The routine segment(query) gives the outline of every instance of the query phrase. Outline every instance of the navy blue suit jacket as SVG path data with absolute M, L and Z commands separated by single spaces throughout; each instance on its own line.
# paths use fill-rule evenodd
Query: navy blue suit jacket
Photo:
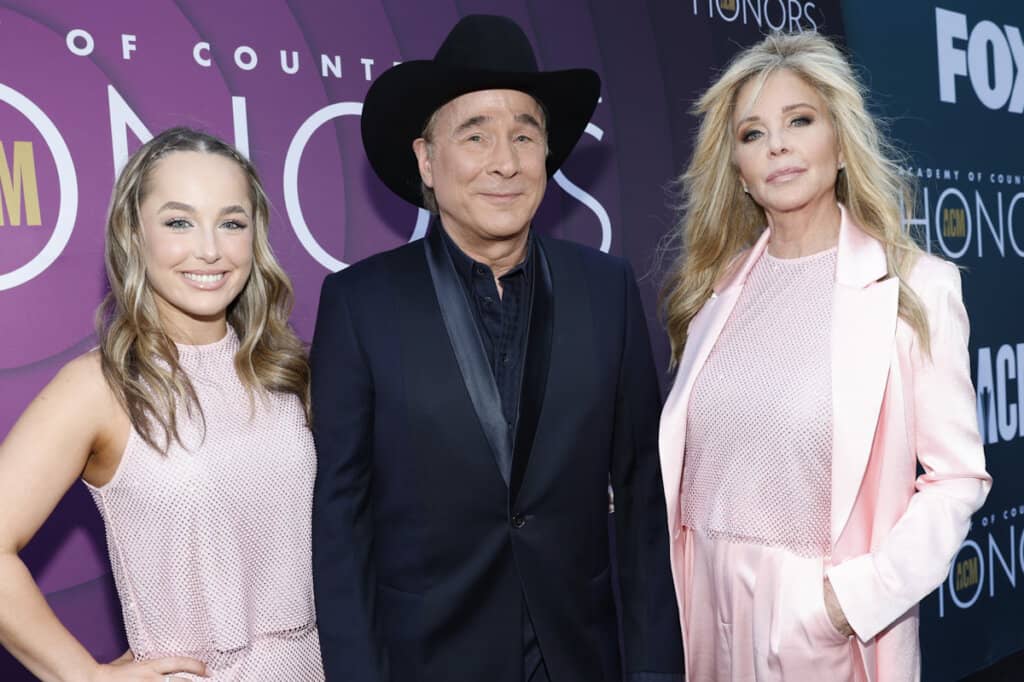
M 435 247 L 442 241 L 432 232 L 426 239 L 368 258 L 324 280 L 312 349 L 314 429 L 319 461 L 313 512 L 314 587 L 320 640 L 328 680 L 363 682 L 522 682 L 521 606 L 525 596 L 551 680 L 558 682 L 621 681 L 623 668 L 634 681 L 682 671 L 681 638 L 669 571 L 666 522 L 657 451 L 659 395 L 644 316 L 633 275 L 626 261 L 568 242 L 539 237 L 545 268 L 535 293 L 514 451 L 497 452 L 493 401 L 476 365 L 473 334 L 457 319 L 459 302 Z M 614 488 L 617 556 L 612 556 L 608 530 L 608 480 Z M 618 620 L 613 597 L 613 561 L 623 601 Z

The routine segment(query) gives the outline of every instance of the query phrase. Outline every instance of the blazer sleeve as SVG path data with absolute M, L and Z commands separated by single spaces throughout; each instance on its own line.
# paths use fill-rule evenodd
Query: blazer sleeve
M 343 287 L 337 275 L 327 277 L 322 289 L 311 352 L 313 429 L 318 458 L 312 517 L 313 584 L 321 651 L 327 680 L 378 682 L 388 679 L 386 660 L 378 630 L 375 611 L 376 580 L 372 560 L 373 541 L 372 478 L 373 388 L 368 364 L 354 329 L 348 298 L 352 294 Z
M 911 348 L 913 423 L 910 443 L 916 443 L 916 457 L 924 473 L 916 479 L 915 491 L 906 509 L 883 542 L 871 552 L 830 568 L 827 574 L 851 627 L 862 641 L 868 641 L 920 601 L 941 583 L 970 527 L 971 516 L 983 504 L 992 482 L 985 468 L 984 453 L 976 421 L 975 393 L 970 376 L 968 345 L 969 323 L 962 299 L 959 271 L 951 264 L 933 261 L 913 287 L 924 304 L 930 328 L 930 357 L 920 348 Z
M 617 389 L 611 478 L 615 505 L 614 520 L 621 601 L 625 668 L 630 682 L 658 682 L 682 679 L 683 659 L 680 629 L 670 566 L 665 506 L 658 455 L 658 417 L 660 410 L 660 394 L 647 331 L 647 325 L 633 273 L 627 262 L 624 268 L 625 310 L 624 344 Z

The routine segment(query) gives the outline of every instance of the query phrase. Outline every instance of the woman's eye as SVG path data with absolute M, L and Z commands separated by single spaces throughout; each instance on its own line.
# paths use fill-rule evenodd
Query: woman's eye
M 792 120 L 791 124 L 795 126 L 805 126 L 810 125 L 813 121 L 812 117 L 804 116 L 800 116 Z
M 741 135 L 741 141 L 744 143 L 750 142 L 757 139 L 761 136 L 761 131 L 757 130 L 749 130 Z
M 178 218 L 176 219 L 171 219 L 165 222 L 165 225 L 170 228 L 176 230 L 182 230 L 191 227 L 191 223 L 187 220 Z
M 481 142 L 483 139 L 482 135 L 476 134 L 466 137 L 467 141 L 474 142 Z
M 233 220 L 223 223 L 222 225 L 225 229 L 232 230 L 242 230 L 246 228 L 248 224 L 238 221 Z

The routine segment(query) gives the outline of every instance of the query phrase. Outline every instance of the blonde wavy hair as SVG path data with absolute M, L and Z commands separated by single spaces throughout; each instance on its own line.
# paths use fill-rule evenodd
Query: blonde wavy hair
M 151 446 L 165 454 L 173 441 L 181 442 L 178 429 L 179 412 L 184 409 L 188 417 L 205 421 L 194 387 L 179 365 L 177 348 L 163 326 L 146 274 L 140 206 L 147 193 L 149 176 L 161 159 L 176 152 L 199 152 L 224 156 L 234 161 L 246 176 L 252 209 L 253 259 L 252 271 L 240 295 L 228 306 L 227 319 L 241 341 L 233 362 L 237 372 L 253 399 L 262 392 L 292 393 L 302 401 L 308 422 L 310 415 L 309 384 L 310 371 L 304 347 L 287 323 L 293 304 L 292 284 L 274 256 L 268 240 L 269 204 L 254 166 L 232 146 L 207 133 L 181 127 L 161 132 L 131 156 L 115 183 L 105 234 L 105 264 L 110 290 L 96 314 L 102 372 L 137 433 Z
M 671 343 L 671 365 L 679 363 L 686 341 L 689 323 L 706 301 L 736 255 L 754 243 L 768 221 L 762 208 L 742 191 L 738 171 L 733 162 L 734 139 L 733 122 L 738 91 L 756 78 L 760 87 L 773 72 L 785 68 L 813 87 L 827 104 L 846 167 L 837 176 L 836 197 L 865 232 L 881 242 L 885 250 L 888 274 L 899 278 L 898 315 L 910 325 L 928 353 L 930 339 L 925 311 L 918 297 L 905 281 L 922 248 L 902 228 L 901 205 L 914 206 L 914 185 L 899 173 L 902 157 L 886 139 L 865 106 L 864 90 L 845 56 L 830 40 L 811 31 L 797 34 L 775 33 L 737 54 L 719 78 L 698 100 L 692 112 L 701 119 L 690 164 L 678 181 L 682 189 L 681 219 L 672 237 L 681 254 L 669 273 L 661 293 L 661 311 Z

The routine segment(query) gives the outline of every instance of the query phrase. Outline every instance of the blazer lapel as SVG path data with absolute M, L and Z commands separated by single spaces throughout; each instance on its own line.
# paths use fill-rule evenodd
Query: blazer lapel
M 436 222 L 423 241 L 429 270 L 447 333 L 465 385 L 506 486 L 510 483 L 512 466 L 512 449 L 497 387 L 489 365 L 483 343 L 471 312 L 470 304 L 440 233 L 441 227 Z
M 770 233 L 766 229 L 735 270 L 727 275 L 691 322 L 687 340 L 672 389 L 663 408 L 659 431 L 659 442 L 669 530 L 672 537 L 678 536 L 680 522 L 679 498 L 685 441 L 687 412 L 690 393 L 695 382 L 737 301 L 750 270 L 760 257 L 766 247 Z
M 526 353 L 521 382 L 521 392 L 513 457 L 510 490 L 510 501 L 514 501 L 523 479 L 532 450 L 537 428 L 545 397 L 554 327 L 554 300 L 550 268 L 540 237 L 534 236 L 534 273 L 530 294 L 530 310 Z
M 887 267 L 884 249 L 881 243 L 866 234 L 850 218 L 843 207 L 838 246 L 833 311 L 831 351 L 833 411 L 833 431 L 831 533 L 833 545 L 837 542 L 849 519 L 869 458 L 889 371 L 896 331 L 899 283 L 896 277 L 886 278 Z

